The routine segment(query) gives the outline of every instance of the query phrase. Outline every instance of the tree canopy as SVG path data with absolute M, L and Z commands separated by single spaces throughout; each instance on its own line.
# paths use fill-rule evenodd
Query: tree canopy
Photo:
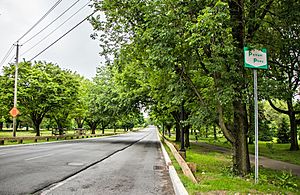
M 93 37 L 99 39 L 102 50 L 102 54 L 108 57 L 107 65 L 113 70 L 117 70 L 115 76 L 121 78 L 121 88 L 129 98 L 138 97 L 139 104 L 143 104 L 152 110 L 154 116 L 163 123 L 170 114 L 182 129 L 204 123 L 217 124 L 233 147 L 233 166 L 239 175 L 244 175 L 250 172 L 250 166 L 247 137 L 253 121 L 250 114 L 252 107 L 252 71 L 243 67 L 243 46 L 254 48 L 268 47 L 269 51 L 279 52 L 284 45 L 287 52 L 282 56 L 276 54 L 276 60 L 282 62 L 288 67 L 298 67 L 298 60 L 286 63 L 285 59 L 289 60 L 293 55 L 298 55 L 297 49 L 292 55 L 290 46 L 285 39 L 293 39 L 288 42 L 299 42 L 298 29 L 300 21 L 294 20 L 290 23 L 284 23 L 285 19 L 283 13 L 290 9 L 296 12 L 298 3 L 294 1 L 284 5 L 284 12 L 280 8 L 282 1 L 277 0 L 259 1 L 253 0 L 221 1 L 217 0 L 207 1 L 181 1 L 177 0 L 147 1 L 134 0 L 124 1 L 117 0 L 99 1 L 94 0 L 94 9 L 105 12 L 105 19 L 100 20 L 100 16 L 95 17 L 90 20 L 95 30 Z M 266 35 L 267 31 L 279 31 L 277 41 L 273 41 L 272 33 Z M 297 85 L 299 79 L 293 75 L 289 81 Z M 268 96 L 277 100 L 279 96 Z M 300 88 L 294 85 L 294 92 Z M 268 41 L 275 44 L 264 45 Z M 288 81 L 288 72 L 284 79 Z M 292 26 L 293 30 L 286 28 Z M 292 17 L 297 17 L 297 12 Z M 277 84 L 271 83 L 271 87 Z

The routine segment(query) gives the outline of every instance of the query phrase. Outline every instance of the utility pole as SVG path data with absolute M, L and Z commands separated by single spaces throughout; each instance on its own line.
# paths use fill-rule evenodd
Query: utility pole
M 15 72 L 15 77 L 14 94 L 14 108 L 12 109 L 16 110 L 15 114 L 13 114 L 13 137 L 16 137 L 17 123 L 16 119 L 17 119 L 18 112 L 17 107 L 17 88 L 18 72 L 18 66 L 19 50 L 19 45 L 17 40 L 16 47 L 16 55 Z

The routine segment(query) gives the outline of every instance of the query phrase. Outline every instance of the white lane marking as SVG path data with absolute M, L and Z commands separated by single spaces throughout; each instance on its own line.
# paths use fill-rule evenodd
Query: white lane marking
M 46 154 L 48 155 L 44 155 L 30 158 L 24 160 L 27 161 L 28 161 L 36 159 L 45 157 L 53 155 L 54 154 Z
M 41 195 L 46 195 L 52 191 L 67 183 L 69 181 L 75 178 L 77 176 L 75 175 L 69 178 L 64 181 L 57 183 L 53 185 L 51 186 L 53 187 L 49 187 L 51 188 L 44 191 L 42 191 Z
M 8 153 L 0 153 L 0 156 L 6 155 Z

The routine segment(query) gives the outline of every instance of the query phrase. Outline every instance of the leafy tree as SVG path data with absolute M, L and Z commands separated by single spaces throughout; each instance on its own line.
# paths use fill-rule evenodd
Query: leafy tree
M 280 125 L 278 129 L 277 136 L 278 140 L 276 141 L 279 143 L 289 143 L 290 141 L 290 136 L 288 134 L 288 124 L 285 118 L 282 118 L 281 121 Z
M 80 76 L 73 73 L 69 71 L 62 70 L 57 74 L 56 75 L 54 79 L 60 86 L 64 86 L 58 90 L 59 101 L 60 105 L 61 106 L 53 108 L 49 114 L 51 115 L 51 116 L 55 121 L 59 130 L 59 134 L 62 135 L 63 131 L 63 128 L 71 126 L 70 125 L 70 124 L 72 117 L 70 116 L 78 101 L 79 97 L 78 98 L 79 92 L 79 78 Z
M 260 101 L 258 105 L 258 139 L 262 141 L 271 141 L 273 140 L 274 132 L 277 127 L 277 123 L 272 122 L 272 120 L 277 120 L 277 115 L 275 116 L 273 110 L 266 101 Z M 254 108 L 249 110 L 251 111 L 249 112 L 253 112 L 253 114 L 249 113 L 249 119 L 251 116 L 253 121 L 251 121 L 251 120 L 248 134 L 249 140 L 249 144 L 254 144 Z M 251 106 L 251 105 L 249 107 L 253 108 Z
M 145 82 L 150 85 L 150 89 L 154 89 L 150 97 L 156 101 L 168 105 L 167 101 L 159 101 L 158 94 L 166 91 L 160 90 L 160 85 L 155 82 L 155 74 L 162 75 L 158 72 L 166 73 L 172 77 L 173 84 L 166 85 L 166 89 L 179 87 L 180 77 L 185 85 L 184 90 L 193 91 L 193 94 L 189 92 L 183 94 L 183 98 L 178 95 L 174 98 L 176 103 L 166 107 L 171 108 L 170 113 L 175 112 L 183 99 L 185 103 L 183 107 L 188 108 L 189 98 L 196 102 L 199 109 L 214 108 L 217 113 L 217 120 L 224 134 L 233 146 L 234 155 L 234 166 L 240 175 L 244 175 L 250 172 L 250 165 L 247 141 L 248 125 L 248 119 L 246 106 L 250 76 L 250 71 L 243 68 L 243 46 L 252 43 L 253 38 L 258 31 L 274 0 L 262 2 L 253 0 L 245 1 L 240 0 L 223 2 L 219 1 L 180 1 L 175 0 L 153 1 L 143 1 L 135 0 L 125 1 L 114 0 L 112 1 L 95 1 L 95 8 L 105 11 L 107 21 L 99 22 L 97 17 L 92 19 L 91 22 L 97 30 L 104 32 L 93 36 L 100 39 L 103 48 L 102 52 L 107 56 L 111 55 L 118 64 L 123 64 L 125 68 L 129 67 L 138 69 L 128 74 L 131 76 L 142 70 L 148 73 L 144 78 L 139 77 L 138 81 Z M 143 85 L 140 89 L 146 89 Z M 168 94 L 167 98 L 171 99 Z
M 297 138 L 297 132 L 296 115 L 300 114 L 300 110 L 296 110 L 296 104 L 300 102 L 296 98 L 300 85 L 300 71 L 299 67 L 300 51 L 300 17 L 299 13 L 300 5 L 299 1 L 293 0 L 288 0 L 286 1 L 274 1 L 272 14 L 268 17 L 264 26 L 261 30 L 262 38 L 262 43 L 269 48 L 269 62 L 271 69 L 265 75 L 265 87 L 263 87 L 269 91 L 266 95 L 269 100 L 270 105 L 278 112 L 285 114 L 289 117 L 290 129 L 290 135 L 291 143 L 290 150 L 299 150 Z M 286 101 L 287 109 L 282 109 L 276 106 L 274 102 L 275 99 Z
M 35 131 L 37 136 L 40 136 L 40 125 L 44 118 L 46 114 L 55 109 L 60 107 L 64 103 L 69 103 L 65 101 L 72 95 L 68 85 L 64 86 L 65 83 L 60 82 L 64 79 L 63 71 L 58 66 L 51 63 L 41 62 L 37 62 L 33 63 L 29 62 L 23 62 L 19 64 L 18 98 L 18 103 L 20 111 L 22 114 L 22 116 L 30 118 L 34 126 Z M 12 105 L 11 101 L 13 96 L 13 86 L 14 64 L 4 68 L 4 78 L 7 78 L 3 87 L 7 95 L 5 101 L 7 105 Z
M 5 118 L 2 116 L 0 119 L 0 131 L 4 130 L 3 129 L 3 125 L 5 121 Z
M 74 118 L 77 124 L 77 128 L 83 128 L 83 127 L 86 117 L 88 110 L 88 104 L 87 106 L 88 98 L 88 92 L 91 85 L 92 87 L 92 82 L 89 80 L 82 77 L 79 77 L 79 86 L 80 84 L 78 91 L 78 98 L 71 113 L 72 118 Z
M 109 71 L 104 67 L 98 67 L 97 74 L 95 78 L 94 79 L 95 84 L 96 82 L 95 90 L 98 95 L 96 100 L 98 104 L 97 105 L 97 114 L 99 118 L 99 122 L 101 127 L 102 133 L 104 134 L 105 129 L 110 123 L 112 118 L 114 117 L 116 109 L 115 106 L 116 106 L 115 102 L 113 102 L 116 97 L 116 95 L 113 91 L 113 87 L 111 81 L 111 76 Z
M 272 141 L 274 135 L 273 130 L 270 126 L 270 121 L 266 118 L 264 110 L 261 110 L 260 108 L 259 113 L 258 119 L 259 121 L 259 135 L 258 139 L 262 141 Z
M 90 128 L 92 130 L 92 134 L 95 134 L 95 131 L 100 122 L 100 120 L 97 111 L 98 106 L 99 102 L 97 100 L 97 95 L 98 95 L 95 90 L 96 86 L 95 82 L 94 84 L 93 82 L 90 86 L 88 94 L 88 100 L 87 104 L 88 112 L 87 112 L 85 120 L 87 124 Z
M 3 128 L 3 127 L 5 120 L 5 116 L 7 116 L 9 111 L 9 109 L 5 103 L 4 99 L 5 99 L 6 94 L 4 93 L 4 89 L 1 87 L 0 90 L 0 130 L 4 129 Z M 0 86 L 3 86 L 4 86 L 4 82 L 5 82 L 4 76 L 0 75 Z

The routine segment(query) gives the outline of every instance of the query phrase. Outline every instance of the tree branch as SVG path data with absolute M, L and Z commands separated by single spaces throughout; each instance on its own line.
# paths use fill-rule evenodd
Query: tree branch
M 178 113 L 179 112 L 173 111 L 172 110 L 171 114 L 177 123 L 180 123 L 180 117 Z
M 289 112 L 276 107 L 270 99 L 268 99 L 268 101 L 271 107 L 278 112 L 285 114 L 287 114 L 288 116 Z
M 184 72 L 182 72 L 183 78 L 189 83 L 192 88 L 198 99 L 202 105 L 206 105 L 205 104 L 199 91 L 189 76 Z
M 205 65 L 202 61 L 201 59 L 202 59 L 200 55 L 198 50 L 196 49 L 195 48 L 196 52 L 196 53 L 198 57 L 199 62 L 202 68 L 206 74 L 209 74 L 209 72 Z
M 223 110 L 222 105 L 221 107 L 220 103 L 218 103 L 217 108 L 218 116 L 219 114 L 218 123 L 219 125 L 222 130 L 222 131 L 224 134 L 224 135 L 227 139 L 229 141 L 232 143 L 234 143 L 234 138 L 231 133 L 224 121 Z
M 265 8 L 264 9 L 264 10 L 260 16 L 259 17 L 260 20 L 263 20 L 264 19 L 266 15 L 269 11 L 274 0 L 270 0 L 267 4 Z M 254 28 L 254 32 L 259 29 L 260 26 L 257 22 Z
M 175 69 L 176 73 L 183 76 L 183 77 L 189 84 L 192 88 L 197 97 L 197 98 L 204 107 L 205 104 L 199 91 L 193 82 L 184 70 L 180 69 L 177 65 L 175 65 Z

